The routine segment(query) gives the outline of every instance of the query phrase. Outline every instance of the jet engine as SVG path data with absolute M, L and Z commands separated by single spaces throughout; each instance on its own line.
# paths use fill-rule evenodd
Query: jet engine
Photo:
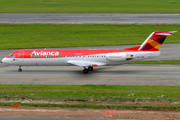
M 120 61 L 125 61 L 133 59 L 133 55 L 124 53 L 109 53 L 106 55 L 106 59 L 109 61 L 119 62 Z

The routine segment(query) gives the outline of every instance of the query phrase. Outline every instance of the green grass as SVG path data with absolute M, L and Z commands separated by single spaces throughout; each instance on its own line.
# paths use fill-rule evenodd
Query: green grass
M 0 12 L 3 13 L 180 13 L 180 1 L 178 0 L 169 1 L 167 0 L 135 0 L 137 1 L 131 0 L 0 0 Z
M 36 107 L 54 107 L 69 108 L 91 108 L 95 109 L 93 108 L 98 109 L 135 109 L 139 108 L 144 109 L 153 109 L 160 110 L 158 109 L 173 110 L 179 110 L 180 106 L 180 105 L 162 106 L 144 106 L 146 105 L 142 106 L 134 105 L 130 106 L 126 105 L 119 105 L 113 106 L 115 105 L 111 106 L 113 105 L 95 105 L 83 104 L 85 105 L 81 104 L 42 104 L 38 103 L 40 104 L 26 103 L 15 102 L 12 102 L 8 103 L 0 103 L 0 106 L 12 106 L 13 103 L 13 105 L 20 104 L 21 106 Z
M 148 37 L 151 32 L 159 30 L 166 31 L 173 31 L 175 30 L 180 31 L 180 25 L 93 25 L 41 25 L 35 24 L 33 25 L 0 25 L 0 49 L 11 49 L 34 48 L 49 48 L 68 47 L 91 46 L 97 46 L 118 45 L 141 44 Z M 179 43 L 180 33 L 178 32 L 171 35 L 173 36 L 168 36 L 165 42 L 166 43 Z
M 21 106 L 50 107 L 57 107 L 80 108 L 103 108 L 118 109 L 122 108 L 131 109 L 139 108 L 154 109 L 180 109 L 180 104 L 174 104 L 174 102 L 178 102 L 180 100 L 179 96 L 179 92 L 180 86 L 122 86 L 114 85 L 116 86 L 106 85 L 0 85 L 0 106 L 10 106 L 13 104 L 21 104 Z
M 176 65 L 180 65 L 180 60 L 160 60 L 156 61 L 140 61 L 132 63 L 130 64 L 165 64 Z
M 131 96 L 131 93 L 135 94 L 132 96 L 141 97 L 146 97 L 144 98 L 151 97 L 155 98 L 162 95 L 163 95 L 166 97 L 179 97 L 179 91 L 180 87 L 178 86 L 122 86 L 114 85 L 116 86 L 104 85 L 0 85 L 0 94 L 3 95 L 12 95 L 16 96 L 17 95 L 36 96 L 55 96 L 70 96 L 68 95 L 77 96 L 115 96 L 126 97 Z

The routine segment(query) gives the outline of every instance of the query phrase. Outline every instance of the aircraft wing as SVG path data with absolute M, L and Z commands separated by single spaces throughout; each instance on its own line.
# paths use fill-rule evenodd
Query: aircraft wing
M 78 66 L 85 67 L 92 66 L 93 67 L 102 66 L 106 65 L 106 63 L 98 62 L 87 61 L 79 60 L 70 60 L 68 61 L 67 62 L 67 63 Z

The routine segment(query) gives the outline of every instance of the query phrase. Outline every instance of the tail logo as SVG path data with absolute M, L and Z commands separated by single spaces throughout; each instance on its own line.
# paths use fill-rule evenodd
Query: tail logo
M 143 43 L 140 47 L 139 50 L 151 50 L 155 51 L 159 50 L 161 46 L 165 40 L 167 36 L 171 35 L 173 33 L 177 31 L 168 32 L 164 31 L 156 31 L 152 33 L 149 35 L 149 36 Z
M 147 44 L 150 44 L 151 45 L 151 49 L 152 48 L 160 49 L 161 46 L 165 39 L 165 38 L 160 38 L 159 40 L 156 40 L 150 39 Z M 164 39 L 163 41 L 161 40 L 160 39 Z

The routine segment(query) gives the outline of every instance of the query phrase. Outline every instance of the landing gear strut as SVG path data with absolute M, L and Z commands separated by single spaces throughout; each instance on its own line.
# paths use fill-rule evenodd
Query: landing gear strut
M 20 65 L 18 71 L 21 72 L 22 72 L 21 66 Z
M 84 67 L 83 73 L 86 74 L 90 71 L 93 71 L 93 67 L 90 66 L 87 68 Z

